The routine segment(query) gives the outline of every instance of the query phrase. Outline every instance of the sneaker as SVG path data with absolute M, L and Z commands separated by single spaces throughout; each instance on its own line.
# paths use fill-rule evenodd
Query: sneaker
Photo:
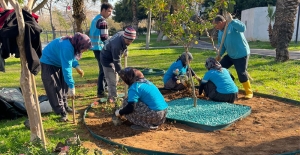
M 73 113 L 73 109 L 69 107 L 66 107 L 65 110 L 69 113 Z M 78 114 L 78 112 L 79 111 L 75 110 L 75 113 Z
M 61 112 L 61 118 L 58 120 L 61 122 L 67 122 L 68 120 L 67 115 L 64 111 L 62 114 Z
M 150 129 L 143 127 L 139 125 L 131 125 L 131 129 L 139 131 L 145 131 Z

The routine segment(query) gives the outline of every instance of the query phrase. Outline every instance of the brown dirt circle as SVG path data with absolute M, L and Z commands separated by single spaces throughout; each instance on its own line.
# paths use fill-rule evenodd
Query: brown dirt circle
M 228 128 L 217 131 L 211 132 L 193 128 L 186 125 L 174 122 L 167 122 L 161 126 L 157 130 L 145 131 L 135 131 L 130 128 L 130 122 L 124 121 L 121 126 L 114 126 L 111 121 L 111 115 L 104 111 L 101 105 L 93 108 L 88 112 L 85 120 L 88 127 L 96 134 L 121 144 L 144 149 L 181 154 L 197 154 L 210 155 L 214 154 L 235 155 L 247 154 L 260 155 L 271 155 L 300 150 L 300 109 L 299 105 L 294 105 L 271 99 L 255 96 L 249 100 L 243 100 L 243 94 L 239 94 L 239 99 L 234 103 L 250 106 L 253 112 L 247 117 L 236 122 Z M 162 92 L 167 101 L 179 98 L 190 96 L 190 91 L 186 90 L 177 92 Z M 196 96 L 199 98 L 203 98 L 203 96 Z

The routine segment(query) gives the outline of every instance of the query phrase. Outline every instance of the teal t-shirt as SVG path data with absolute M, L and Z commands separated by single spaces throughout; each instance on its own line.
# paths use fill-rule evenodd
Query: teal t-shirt
M 133 103 L 141 102 L 145 103 L 151 110 L 159 111 L 164 110 L 168 107 L 167 103 L 165 101 L 163 96 L 155 85 L 151 82 L 147 80 L 145 81 L 147 82 L 136 82 L 131 85 L 128 90 L 128 102 L 135 102 Z
M 212 69 L 205 73 L 205 74 L 201 82 L 202 83 L 207 83 L 209 80 L 215 84 L 217 88 L 217 92 L 224 94 L 229 94 L 238 92 L 238 89 L 231 77 L 229 72 L 226 68 L 222 68 L 222 70 L 221 72 L 217 70 L 213 69 Z

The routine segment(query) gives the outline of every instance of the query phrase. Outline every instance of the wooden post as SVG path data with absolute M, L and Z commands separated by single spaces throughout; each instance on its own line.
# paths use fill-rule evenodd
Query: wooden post
M 36 140 L 34 139 L 39 138 L 43 140 L 44 148 L 46 143 L 42 136 L 44 134 L 40 133 L 43 132 L 42 122 L 40 113 L 37 104 L 34 100 L 32 88 L 32 78 L 30 78 L 31 74 L 28 69 L 27 64 L 26 56 L 25 53 L 24 38 L 25 30 L 24 32 L 25 26 L 24 19 L 23 17 L 22 10 L 19 5 L 15 0 L 9 0 L 9 1 L 13 7 L 14 7 L 17 19 L 18 25 L 19 34 L 17 38 L 17 43 L 20 54 L 21 66 L 21 72 L 20 83 L 22 91 L 22 93 L 25 103 L 25 105 L 27 112 L 30 124 L 31 135 L 30 138 L 31 141 Z M 35 86 L 35 81 L 34 83 L 34 88 Z
M 124 86 L 125 94 L 125 98 L 127 98 L 128 94 L 127 90 L 128 92 L 128 86 L 125 82 L 125 88 Z M 124 59 L 124 68 L 128 67 L 127 66 L 127 56 L 125 56 Z M 128 52 L 128 51 L 127 50 L 127 52 Z

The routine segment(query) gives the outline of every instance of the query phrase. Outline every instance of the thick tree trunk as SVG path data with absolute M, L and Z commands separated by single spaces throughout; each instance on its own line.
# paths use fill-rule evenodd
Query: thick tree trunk
M 156 41 L 158 42 L 162 40 L 163 36 L 164 35 L 162 30 L 160 30 Z
M 73 16 L 76 27 L 75 31 L 78 32 L 79 32 L 83 33 L 82 24 L 86 17 L 85 13 L 84 12 L 84 1 L 82 0 L 73 0 Z
M 275 17 L 275 21 L 272 34 L 272 37 L 275 37 L 276 41 L 276 61 L 284 62 L 285 61 L 289 60 L 289 56 L 288 47 L 292 37 L 294 29 L 294 23 L 296 15 L 298 3 L 298 0 L 277 0 L 276 6 Z

